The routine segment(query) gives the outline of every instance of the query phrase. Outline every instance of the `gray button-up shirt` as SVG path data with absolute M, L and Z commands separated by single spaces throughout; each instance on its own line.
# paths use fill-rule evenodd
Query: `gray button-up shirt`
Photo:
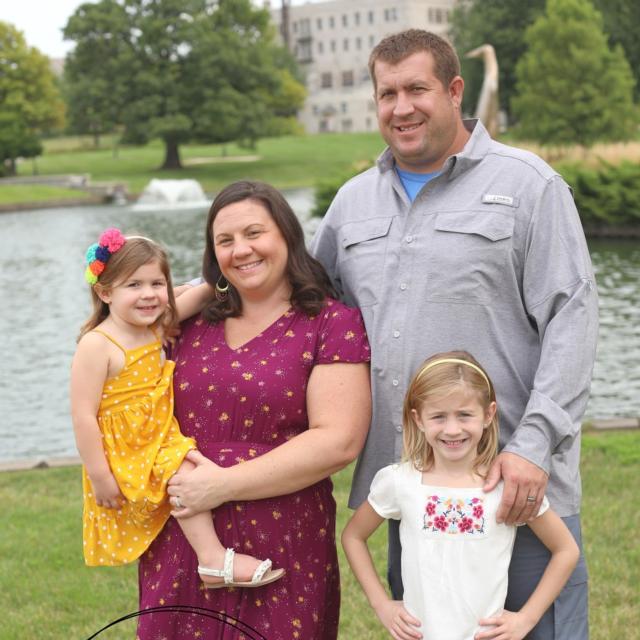
M 361 308 L 372 349 L 371 376 L 374 407 L 371 428 L 354 476 L 350 504 L 355 507 L 366 498 L 372 478 L 380 468 L 399 459 L 402 451 L 402 404 L 409 381 L 423 360 L 432 354 L 453 349 L 467 349 L 488 370 L 497 391 L 502 447 L 531 461 L 550 474 L 547 492 L 552 507 L 562 516 L 579 513 L 581 495 L 579 465 L 581 419 L 587 403 L 597 335 L 597 295 L 587 246 L 570 190 L 558 174 L 536 155 L 492 141 L 479 121 L 464 122 L 472 134 L 462 152 L 447 159 L 440 175 L 429 182 L 411 204 L 397 175 L 389 148 L 381 155 L 376 166 L 346 183 L 340 190 L 312 240 L 312 251 L 323 264 L 345 302 Z

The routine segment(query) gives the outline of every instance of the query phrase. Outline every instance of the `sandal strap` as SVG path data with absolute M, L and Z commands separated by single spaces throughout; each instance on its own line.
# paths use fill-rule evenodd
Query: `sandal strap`
M 213 577 L 223 577 L 225 584 L 233 582 L 233 567 L 235 551 L 231 548 L 227 548 L 225 551 L 223 569 L 212 569 L 198 565 L 198 573 L 202 575 Z
M 262 580 L 263 576 L 272 568 L 272 563 L 270 559 L 266 559 L 260 563 L 254 572 L 251 581 L 252 583 L 256 583 Z

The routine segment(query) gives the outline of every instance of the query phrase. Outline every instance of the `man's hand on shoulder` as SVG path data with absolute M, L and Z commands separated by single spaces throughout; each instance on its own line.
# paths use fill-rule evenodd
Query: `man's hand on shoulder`
M 537 515 L 544 496 L 548 479 L 548 474 L 538 466 L 515 454 L 507 452 L 502 452 L 497 457 L 490 469 L 483 490 L 487 492 L 493 490 L 501 478 L 505 481 L 502 499 L 496 518 L 498 523 L 505 523 L 511 525 L 528 521 Z

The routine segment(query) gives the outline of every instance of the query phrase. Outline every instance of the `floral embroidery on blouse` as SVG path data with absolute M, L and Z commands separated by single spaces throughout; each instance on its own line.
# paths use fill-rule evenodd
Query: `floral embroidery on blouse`
M 423 519 L 423 530 L 434 533 L 439 533 L 453 535 L 473 535 L 485 533 L 485 523 L 483 501 L 483 497 L 463 498 L 454 498 L 443 496 L 433 495 L 428 498 Z

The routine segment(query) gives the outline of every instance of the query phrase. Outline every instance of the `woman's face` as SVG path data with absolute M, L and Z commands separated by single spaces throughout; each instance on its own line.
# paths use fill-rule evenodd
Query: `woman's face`
M 222 273 L 227 280 L 238 292 L 241 297 L 259 299 L 281 294 L 287 300 L 290 296 L 290 285 L 285 275 L 288 253 L 288 249 L 283 236 L 268 210 L 260 202 L 253 200 L 244 200 L 226 206 L 219 211 L 214 219 L 211 232 L 216 257 Z

